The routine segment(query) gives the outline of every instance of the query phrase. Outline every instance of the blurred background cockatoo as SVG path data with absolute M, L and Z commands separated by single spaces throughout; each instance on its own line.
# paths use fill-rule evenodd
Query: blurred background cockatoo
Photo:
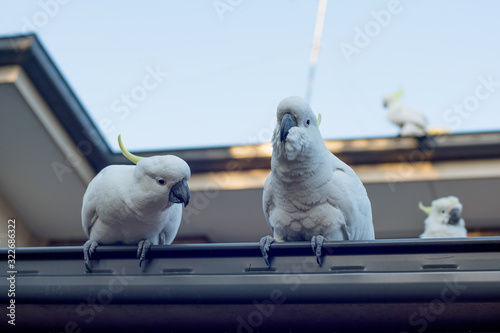
M 434 139 L 429 133 L 427 119 L 422 113 L 414 109 L 403 104 L 400 99 L 403 94 L 403 90 L 401 90 L 393 94 L 386 95 L 383 100 L 383 104 L 387 111 L 387 119 L 394 124 L 400 127 L 400 131 L 399 136 L 406 137 L 415 137 L 418 143 L 419 149 L 423 151 L 428 150 L 434 145 Z
M 419 208 L 429 216 L 424 220 L 425 230 L 420 236 L 420 238 L 438 238 L 461 237 L 467 237 L 467 231 L 465 227 L 465 221 L 461 217 L 462 209 L 462 205 L 457 197 L 453 196 L 446 197 L 443 197 L 432 201 L 431 206 L 425 206 L 419 201 Z

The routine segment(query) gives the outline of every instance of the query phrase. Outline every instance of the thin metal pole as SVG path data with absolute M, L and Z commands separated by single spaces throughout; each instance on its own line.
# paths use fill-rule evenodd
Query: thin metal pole
M 310 63 L 308 79 L 306 95 L 306 101 L 310 104 L 315 75 L 316 67 L 318 61 L 318 57 L 320 48 L 321 40 L 324 24 L 326 9 L 328 0 L 319 0 L 314 34 L 313 38 L 313 42 L 310 59 Z

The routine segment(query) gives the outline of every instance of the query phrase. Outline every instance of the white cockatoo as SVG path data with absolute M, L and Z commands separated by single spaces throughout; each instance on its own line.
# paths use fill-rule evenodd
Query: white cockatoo
M 190 197 L 190 193 L 187 181 L 190 177 L 190 169 L 187 163 L 180 158 L 172 155 L 154 156 L 145 158 L 136 156 L 130 153 L 125 149 L 119 135 L 118 139 L 122 153 L 136 165 L 112 165 L 105 168 L 90 182 L 83 197 L 82 214 L 82 227 L 89 239 L 83 246 L 85 265 L 89 269 L 89 260 L 98 245 L 107 244 L 138 244 L 137 257 L 141 266 L 151 245 L 170 244 L 174 240 L 181 222 L 182 208 L 178 203 L 188 204 Z
M 319 265 L 323 241 L 358 240 L 374 240 L 371 205 L 365 187 L 352 169 L 330 152 L 324 143 L 319 130 L 319 123 L 307 102 L 299 97 L 293 96 L 285 99 L 279 103 L 277 110 L 277 123 L 272 139 L 273 149 L 271 163 L 272 170 L 265 183 L 263 193 L 263 209 L 265 217 L 273 232 L 274 237 L 266 236 L 261 239 L 260 246 L 264 258 L 269 266 L 268 253 L 270 245 L 275 241 L 310 241 Z
M 438 238 L 461 237 L 467 237 L 467 232 L 463 218 L 461 219 L 462 205 L 457 197 L 453 196 L 438 198 L 432 202 L 431 206 L 426 207 L 420 202 L 418 207 L 428 215 L 424 222 L 425 226 L 425 230 L 420 236 L 420 238 Z
M 387 119 L 394 124 L 400 127 L 400 131 L 399 135 L 405 137 L 413 137 L 417 138 L 418 144 L 420 149 L 423 150 L 429 149 L 429 146 L 434 144 L 434 140 L 429 134 L 427 121 L 424 115 L 418 111 L 403 104 L 400 99 L 404 91 L 401 90 L 395 93 L 385 96 L 382 103 L 387 110 Z

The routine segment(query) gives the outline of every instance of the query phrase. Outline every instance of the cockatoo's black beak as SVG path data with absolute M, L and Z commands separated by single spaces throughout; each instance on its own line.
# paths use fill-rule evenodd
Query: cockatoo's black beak
M 183 180 L 174 185 L 171 189 L 169 196 L 169 201 L 173 203 L 184 203 L 184 206 L 187 206 L 189 202 L 190 198 L 190 191 L 186 180 L 184 178 Z
M 450 213 L 450 217 L 448 221 L 448 224 L 452 225 L 456 225 L 459 223 L 460 219 L 460 212 L 458 208 L 454 208 Z
M 280 139 L 282 142 L 286 140 L 289 131 L 292 127 L 296 127 L 297 123 L 293 116 L 289 113 L 286 113 L 282 118 L 280 128 Z

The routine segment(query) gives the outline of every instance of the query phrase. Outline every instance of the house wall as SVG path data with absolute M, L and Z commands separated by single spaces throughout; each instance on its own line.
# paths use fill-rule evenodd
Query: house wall
M 23 221 L 19 216 L 12 208 L 2 195 L 0 195 L 0 219 L 2 227 L 0 231 L 0 247 L 4 248 L 8 246 L 9 232 L 8 234 L 8 225 L 14 225 L 15 229 L 10 228 L 16 232 L 14 233 L 10 233 L 15 235 L 15 243 L 16 247 L 22 247 L 43 246 L 47 245 L 47 240 L 41 239 L 36 237 L 27 227 Z M 9 220 L 14 220 L 16 223 L 9 222 Z

